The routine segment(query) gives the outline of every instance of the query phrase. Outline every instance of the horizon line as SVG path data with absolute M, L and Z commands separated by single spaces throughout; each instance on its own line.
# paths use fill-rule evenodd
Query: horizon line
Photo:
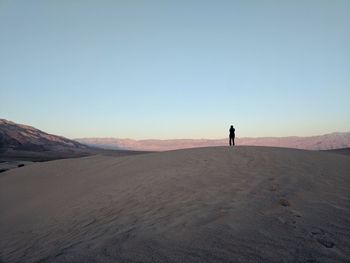
M 48 134 L 62 137 L 73 140 L 84 139 L 115 139 L 124 140 L 145 141 L 156 140 L 160 141 L 173 140 L 222 140 L 227 139 L 228 136 L 219 138 L 220 137 L 214 138 L 207 138 L 203 137 L 199 138 L 187 138 L 183 137 L 179 138 L 180 137 L 164 138 L 147 138 L 139 139 L 127 137 L 120 137 L 102 136 L 98 137 L 94 136 L 90 137 L 85 136 L 81 137 L 69 136 L 59 134 L 61 133 L 56 133 L 48 132 L 42 128 L 38 128 L 30 124 L 19 123 L 5 118 L 0 116 L 0 121 L 9 122 L 18 125 L 28 126 L 41 131 Z M 295 135 L 275 136 L 271 135 L 265 136 L 241 136 L 243 137 L 236 136 L 237 139 L 247 139 L 270 138 L 306 138 L 322 136 L 334 134 L 345 134 L 350 133 L 350 130 L 346 131 L 336 131 L 325 133 L 309 135 L 304 136 L 300 135 Z
M 104 136 L 100 137 L 81 137 L 69 138 L 73 140 L 84 139 L 111 139 L 128 140 L 141 141 L 158 140 L 162 141 L 171 140 L 224 140 L 228 139 L 226 137 L 220 138 L 164 138 L 153 138 L 141 139 L 137 139 L 126 137 L 117 137 Z M 333 132 L 314 135 L 302 136 L 293 135 L 281 136 L 266 136 L 256 137 L 252 136 L 252 137 L 247 136 L 241 137 L 236 136 L 236 139 L 247 139 L 268 138 L 289 138 L 293 137 L 298 138 L 305 138 L 316 137 L 334 134 L 345 134 L 350 133 L 350 131 L 335 131 Z

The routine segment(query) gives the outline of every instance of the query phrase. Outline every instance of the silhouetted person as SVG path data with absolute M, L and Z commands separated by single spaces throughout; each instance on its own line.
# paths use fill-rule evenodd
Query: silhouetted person
M 235 140 L 234 142 L 235 138 L 235 130 L 233 126 L 231 125 L 230 129 L 229 130 L 229 145 L 232 146 L 230 145 L 234 146 L 235 144 Z M 232 145 L 231 143 L 232 140 Z

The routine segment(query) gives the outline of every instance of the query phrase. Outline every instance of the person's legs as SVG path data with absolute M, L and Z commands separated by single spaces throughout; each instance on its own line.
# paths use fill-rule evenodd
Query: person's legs
M 231 147 L 231 137 L 229 137 L 229 144 Z
M 235 137 L 233 137 L 232 139 L 233 147 L 235 144 Z

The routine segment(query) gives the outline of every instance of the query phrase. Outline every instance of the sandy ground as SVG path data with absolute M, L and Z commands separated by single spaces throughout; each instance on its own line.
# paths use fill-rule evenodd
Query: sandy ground
M 24 166 L 33 164 L 35 162 L 27 161 L 1 161 L 0 159 L 0 173 L 4 172 L 8 170 Z
M 122 157 L 104 156 L 95 156 L 38 163 L 0 173 L 0 262 L 350 262 L 350 157 L 332 153 L 307 151 L 291 149 L 260 147 L 212 147 Z
M 94 155 L 98 155 L 118 157 L 130 155 L 142 154 L 151 152 L 141 151 L 115 150 L 110 150 L 94 148 L 80 149 L 69 149 L 58 150 L 36 151 L 29 151 L 17 150 L 9 149 L 5 151 L 0 151 L 0 173 L 4 172 L 11 169 L 24 166 L 33 164 L 35 162 L 43 162 L 61 159 L 76 158 L 89 156 Z

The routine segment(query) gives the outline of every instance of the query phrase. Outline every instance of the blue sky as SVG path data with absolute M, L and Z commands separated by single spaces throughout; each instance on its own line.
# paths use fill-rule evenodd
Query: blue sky
M 227 136 L 229 125 L 233 124 L 236 128 L 238 137 L 257 136 L 317 135 L 335 131 L 350 131 L 350 1 L 245 1 L 75 1 L 69 0 L 35 1 L 0 0 L 0 117 L 32 125 L 43 130 L 71 138 L 82 137 L 113 137 L 143 139 L 148 138 L 222 138 Z

